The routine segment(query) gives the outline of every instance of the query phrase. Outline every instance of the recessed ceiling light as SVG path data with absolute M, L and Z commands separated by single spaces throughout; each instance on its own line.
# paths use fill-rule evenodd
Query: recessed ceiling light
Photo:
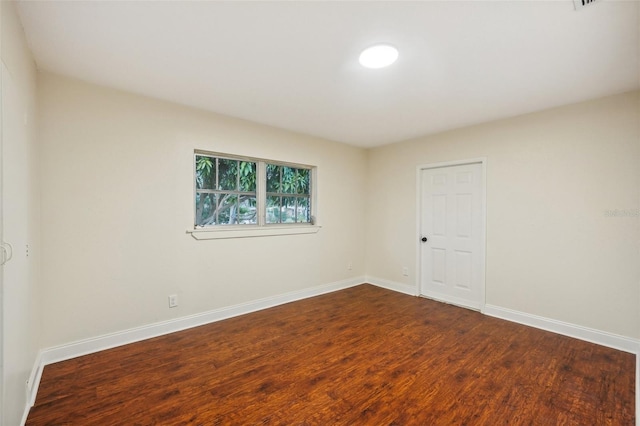
M 394 47 L 387 44 L 377 44 L 366 49 L 360 54 L 359 59 L 360 64 L 365 67 L 374 69 L 386 67 L 394 63 L 398 57 L 398 50 Z

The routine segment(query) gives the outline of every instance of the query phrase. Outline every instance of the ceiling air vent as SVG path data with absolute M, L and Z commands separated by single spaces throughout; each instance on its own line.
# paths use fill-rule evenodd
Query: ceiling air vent
M 578 10 L 579 10 L 596 2 L 598 0 L 573 0 L 575 9 Z

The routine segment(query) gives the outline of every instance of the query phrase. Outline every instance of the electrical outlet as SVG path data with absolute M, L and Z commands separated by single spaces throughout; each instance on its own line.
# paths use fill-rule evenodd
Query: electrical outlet
M 353 265 L 352 262 L 349 262 L 347 266 L 348 271 L 349 270 L 352 270 L 353 269 Z
M 402 275 L 405 276 L 409 276 L 409 271 L 408 267 L 404 266 L 402 269 Z
M 178 306 L 178 299 L 177 295 L 170 295 L 168 296 L 169 304 L 169 308 L 173 308 Z

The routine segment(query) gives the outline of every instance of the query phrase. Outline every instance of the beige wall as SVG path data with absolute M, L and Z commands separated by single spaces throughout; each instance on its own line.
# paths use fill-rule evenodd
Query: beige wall
M 44 348 L 179 317 L 364 275 L 364 218 L 366 153 L 362 149 L 275 129 L 104 88 L 53 75 L 41 74 L 39 80 L 40 134 L 43 170 L 43 277 Z M 222 240 L 195 241 L 187 232 L 193 225 L 193 149 L 200 149 L 318 166 L 318 220 L 322 228 L 317 234 Z M 167 295 L 178 294 L 179 308 L 168 309 Z M 351 260 L 354 269 L 346 270 Z
M 487 238 L 486 303 L 523 312 L 635 338 L 640 337 L 640 267 L 638 260 L 640 249 L 640 220 L 636 214 L 640 206 L 640 93 L 634 92 L 471 127 L 374 149 L 369 152 L 367 218 L 367 275 L 415 287 L 415 272 L 408 278 L 401 275 L 402 265 L 416 271 L 416 166 L 423 164 L 481 157 L 487 157 Z M 605 210 L 627 210 L 631 217 L 606 217 Z
M 2 239 L 13 246 L 13 257 L 2 269 L 2 333 L 3 400 L 0 423 L 7 425 L 18 425 L 27 403 L 25 386 L 41 346 L 40 297 L 39 279 L 40 267 L 40 207 L 38 148 L 36 141 L 36 68 L 27 45 L 13 2 L 1 1 L 0 6 L 2 18 L 1 46 L 2 70 Z M 27 257 L 27 244 L 30 252 Z
M 640 209 L 638 93 L 631 93 L 481 125 L 366 151 L 99 87 L 49 74 L 41 74 L 39 82 L 43 167 L 44 347 L 51 346 L 363 275 L 415 286 L 416 165 L 484 156 L 488 159 L 487 197 L 488 201 L 486 303 L 634 338 L 639 337 L 639 222 L 637 217 L 606 217 L 605 210 Z M 192 223 L 192 153 L 195 148 L 318 165 L 320 220 L 323 227 L 319 234 L 230 240 L 196 241 L 186 234 Z M 167 294 L 179 295 L 180 307 L 168 310 Z M 410 278 L 401 276 L 402 266 L 410 267 Z M 349 260 L 355 264 L 352 272 L 345 269 Z

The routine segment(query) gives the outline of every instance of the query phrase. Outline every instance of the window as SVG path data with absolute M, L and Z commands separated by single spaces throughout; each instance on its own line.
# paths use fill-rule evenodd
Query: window
M 309 166 L 283 163 L 267 160 L 236 157 L 224 154 L 216 154 L 196 151 L 194 158 L 195 164 L 195 228 L 231 225 L 247 225 L 262 226 L 278 224 L 313 224 L 312 203 L 312 182 L 313 168 Z
M 196 226 L 247 224 L 257 224 L 256 189 L 256 162 L 247 161 L 203 155 L 196 155 L 196 196 L 195 200 L 196 208 Z
M 266 192 L 267 197 L 266 204 L 267 208 L 266 219 L 266 223 L 310 223 L 311 219 L 310 203 L 310 169 L 297 167 L 283 166 L 270 163 L 266 163 Z

